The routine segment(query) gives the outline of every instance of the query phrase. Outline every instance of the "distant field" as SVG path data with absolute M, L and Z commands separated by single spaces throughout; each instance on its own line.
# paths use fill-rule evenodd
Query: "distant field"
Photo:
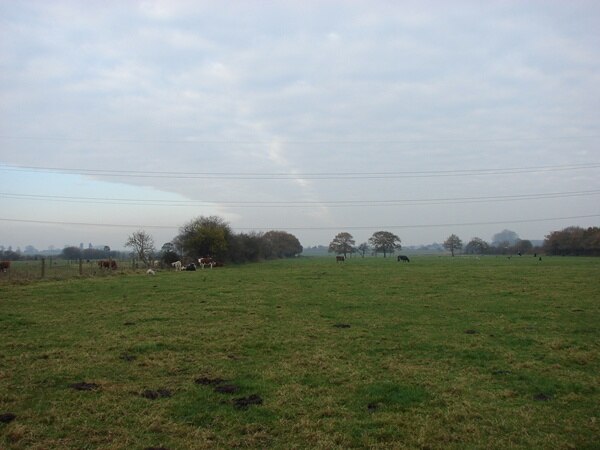
M 598 448 L 600 421 L 600 258 L 523 258 L 411 257 L 410 264 L 382 258 L 352 259 L 340 264 L 331 258 L 296 259 L 193 272 L 160 272 L 153 278 L 141 273 L 54 281 L 0 283 L 0 449 L 143 449 L 153 447 L 180 449 L 249 447 L 262 448 L 585 449 Z

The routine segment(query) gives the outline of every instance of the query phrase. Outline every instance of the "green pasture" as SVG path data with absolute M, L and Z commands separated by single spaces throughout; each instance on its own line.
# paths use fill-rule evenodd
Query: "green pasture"
M 341 264 L 330 258 L 284 260 L 192 272 L 159 271 L 156 276 L 118 271 L 105 276 L 38 281 L 5 281 L 0 284 L 0 449 L 192 449 L 215 448 L 345 449 L 349 448 L 494 449 L 599 449 L 600 416 L 600 258 L 456 257 L 415 257 L 407 264 L 388 258 L 353 258 Z

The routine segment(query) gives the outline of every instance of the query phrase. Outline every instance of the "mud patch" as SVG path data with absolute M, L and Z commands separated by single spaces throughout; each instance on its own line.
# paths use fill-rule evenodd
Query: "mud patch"
M 99 385 L 95 383 L 80 382 L 78 383 L 74 383 L 68 386 L 71 388 L 75 390 L 84 391 L 90 391 L 98 389 L 100 387 Z
M 136 324 L 133 322 L 124 322 L 123 325 L 126 326 L 131 326 Z
M 335 328 L 350 328 L 351 326 L 350 324 L 342 323 L 337 323 L 332 326 Z
M 147 399 L 154 400 L 161 398 L 167 398 L 172 396 L 172 394 L 170 390 L 166 389 L 161 389 L 157 390 L 145 390 L 139 395 L 142 397 Z
M 473 329 L 467 329 L 469 330 L 465 330 L 465 334 L 469 334 L 473 335 L 474 334 L 478 334 L 478 331 Z
M 246 409 L 250 406 L 255 405 L 260 405 L 263 403 L 263 399 L 257 394 L 254 394 L 247 397 L 238 398 L 233 400 L 233 406 L 238 409 Z
M 137 357 L 136 355 L 126 354 L 121 354 L 119 358 L 124 361 L 129 362 L 134 361 Z
M 533 396 L 534 400 L 539 401 L 548 401 L 552 399 L 552 395 L 547 394 L 543 393 L 539 393 Z
M 223 383 L 227 380 L 221 379 L 223 378 L 218 378 L 200 377 L 195 380 L 195 383 L 200 385 L 211 386 L 215 386 Z
M 9 423 L 13 421 L 16 417 L 16 415 L 12 413 L 8 412 L 9 413 L 4 413 L 0 414 L 0 423 Z
M 368 412 L 369 411 L 373 412 L 379 409 L 379 404 L 375 402 L 372 402 L 367 405 Z
M 236 393 L 241 389 L 237 386 L 232 384 L 219 384 L 214 387 L 214 391 L 218 393 L 227 394 L 232 394 Z

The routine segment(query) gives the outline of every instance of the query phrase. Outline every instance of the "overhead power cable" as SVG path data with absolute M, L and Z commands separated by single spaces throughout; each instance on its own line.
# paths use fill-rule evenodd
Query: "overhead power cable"
M 535 137 L 459 138 L 403 139 L 399 138 L 379 139 L 365 138 L 343 139 L 288 139 L 277 137 L 269 140 L 244 138 L 240 139 L 211 139 L 203 138 L 155 139 L 121 138 L 76 137 L 62 136 L 28 136 L 0 135 L 0 139 L 7 140 L 61 142 L 109 143 L 170 144 L 195 145 L 251 145 L 262 146 L 271 144 L 275 142 L 284 145 L 339 144 L 411 144 L 467 142 L 526 142 L 549 141 L 568 141 L 592 139 L 600 138 L 600 135 L 582 135 Z
M 429 228 L 468 226 L 498 225 L 528 223 L 595 218 L 600 217 L 600 214 L 559 217 L 513 220 L 452 223 L 424 224 L 396 225 L 354 226 L 301 227 L 290 226 L 268 227 L 270 228 L 259 227 L 231 227 L 236 230 L 245 231 L 287 230 L 296 231 L 309 231 L 346 230 L 375 230 L 396 229 Z M 0 218 L 0 221 L 18 223 L 66 226 L 76 226 L 108 228 L 151 229 L 176 229 L 180 228 L 179 226 L 165 225 L 145 225 L 123 224 L 91 223 L 84 222 L 50 221 L 34 220 L 7 218 Z
M 0 192 L 0 197 L 11 199 L 39 201 L 48 201 L 72 203 L 144 206 L 159 206 L 182 207 L 220 205 L 232 208 L 298 208 L 323 206 L 328 207 L 361 207 L 384 206 L 401 206 L 451 204 L 479 203 L 549 199 L 599 195 L 600 190 L 508 195 L 500 196 L 464 197 L 380 200 L 339 200 L 317 201 L 233 201 L 211 200 L 173 200 L 91 197 L 43 195 L 39 194 L 24 194 Z
M 539 166 L 481 169 L 465 169 L 425 171 L 361 172 L 299 172 L 295 173 L 259 172 L 195 172 L 145 171 L 106 169 L 95 169 L 37 166 L 24 166 L 4 164 L 0 164 L 0 170 L 23 172 L 42 172 L 72 174 L 103 177 L 148 178 L 189 179 L 224 179 L 241 180 L 245 179 L 266 180 L 321 180 L 366 179 L 407 178 L 428 178 L 466 176 L 478 176 L 548 172 L 594 169 L 600 168 L 600 163 L 596 162 L 547 166 Z

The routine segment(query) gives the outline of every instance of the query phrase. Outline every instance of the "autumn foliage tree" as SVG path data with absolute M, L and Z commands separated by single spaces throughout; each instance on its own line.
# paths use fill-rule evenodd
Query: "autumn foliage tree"
M 334 252 L 338 254 L 343 254 L 346 258 L 347 253 L 351 253 L 354 248 L 355 242 L 352 235 L 346 232 L 341 232 L 336 235 L 329 245 L 329 252 Z
M 385 258 L 388 253 L 391 254 L 396 250 L 401 248 L 401 242 L 400 238 L 396 235 L 390 232 L 386 231 L 378 231 L 373 234 L 371 238 L 369 238 L 369 242 L 375 251 L 376 252 L 383 252 Z

